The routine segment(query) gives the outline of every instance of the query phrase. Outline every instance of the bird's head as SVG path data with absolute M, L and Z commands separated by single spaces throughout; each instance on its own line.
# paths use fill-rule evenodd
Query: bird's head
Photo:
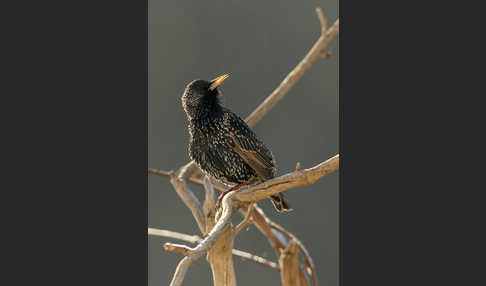
M 202 80 L 198 79 L 191 82 L 185 88 L 182 98 L 182 105 L 189 119 L 197 119 L 208 115 L 214 112 L 218 112 L 221 108 L 219 98 L 220 93 L 217 87 L 230 75 L 225 74 L 210 81 Z

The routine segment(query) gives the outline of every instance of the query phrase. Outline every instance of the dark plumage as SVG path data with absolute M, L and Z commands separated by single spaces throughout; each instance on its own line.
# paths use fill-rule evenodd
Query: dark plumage
M 189 131 L 190 135 L 189 152 L 190 158 L 196 162 L 203 172 L 228 185 L 236 185 L 228 191 L 235 190 L 244 185 L 256 184 L 275 177 L 276 173 L 275 159 L 273 155 L 257 137 L 244 121 L 230 110 L 222 106 L 219 100 L 220 93 L 218 87 L 229 75 L 224 75 L 211 81 L 195 80 L 188 84 L 182 97 L 182 104 L 189 120 Z M 273 204 L 279 212 L 292 210 L 290 206 L 284 199 L 283 195 L 280 193 L 271 197 Z

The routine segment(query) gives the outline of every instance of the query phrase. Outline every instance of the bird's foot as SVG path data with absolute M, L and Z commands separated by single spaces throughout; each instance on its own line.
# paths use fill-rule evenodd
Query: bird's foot
M 216 205 L 216 209 L 220 209 L 218 208 L 222 205 L 222 201 L 225 195 L 233 191 L 239 190 L 242 186 L 248 185 L 248 183 L 241 183 L 221 193 L 219 197 L 218 198 Z

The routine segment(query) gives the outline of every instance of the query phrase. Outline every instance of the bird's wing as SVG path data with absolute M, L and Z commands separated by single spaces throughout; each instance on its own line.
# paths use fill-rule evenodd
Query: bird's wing
M 225 122 L 229 129 L 229 135 L 231 139 L 229 143 L 235 152 L 261 177 L 266 180 L 275 177 L 275 162 L 272 154 L 256 136 L 254 132 L 250 129 L 246 123 L 236 115 L 230 112 Z

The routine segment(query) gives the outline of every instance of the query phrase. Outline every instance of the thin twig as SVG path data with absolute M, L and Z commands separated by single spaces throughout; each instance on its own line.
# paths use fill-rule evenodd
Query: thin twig
M 148 173 L 150 174 L 154 174 L 162 176 L 170 176 L 171 173 L 173 173 L 173 171 L 164 171 L 151 168 L 148 168 Z
M 189 242 L 194 244 L 199 243 L 203 240 L 199 235 L 189 235 L 177 232 L 172 231 L 153 228 L 148 228 L 148 235 L 163 237 L 171 238 Z M 257 263 L 265 265 L 278 271 L 280 271 L 277 263 L 268 260 L 262 257 L 241 250 L 233 249 L 232 251 L 233 255 L 241 257 Z M 175 245 L 174 243 L 169 245 Z
M 252 127 L 258 123 L 291 89 L 296 83 L 319 57 L 319 54 L 326 49 L 331 41 L 338 35 L 339 29 L 339 20 L 337 20 L 330 29 L 321 34 L 319 38 L 311 49 L 297 65 L 284 79 L 280 84 L 246 119 L 247 124 Z M 318 8 L 318 16 L 320 10 Z
M 232 250 L 233 255 L 239 256 L 243 258 L 248 259 L 255 262 L 265 265 L 278 271 L 280 271 L 278 264 L 272 261 L 267 260 L 262 257 L 254 255 L 250 253 L 242 251 L 235 249 Z
M 177 232 L 172 231 L 153 228 L 148 228 L 148 235 L 150 235 L 162 237 L 172 238 L 189 242 L 195 244 L 195 243 L 199 243 L 202 239 L 197 235 L 189 235 Z
M 164 245 L 164 249 L 167 251 L 177 252 L 185 256 L 189 255 L 191 252 L 191 248 L 185 245 L 170 243 L 165 243 Z
M 253 207 L 254 203 L 250 203 L 249 207 L 248 205 L 248 209 L 247 213 L 244 218 L 237 226 L 235 229 L 235 236 L 243 229 L 252 223 L 252 219 Z
M 316 7 L 316 12 L 318 16 L 319 20 L 321 24 L 321 33 L 324 35 L 326 33 L 327 27 L 327 22 L 323 14 L 322 9 L 318 7 L 317 9 Z
M 192 213 L 202 234 L 205 233 L 206 227 L 205 219 L 201 205 L 198 199 L 194 194 L 188 187 L 184 179 L 179 177 L 172 173 L 170 176 L 170 181 L 179 196 Z
M 166 176 L 170 177 L 170 174 L 174 172 L 172 171 L 159 170 L 157 169 L 149 168 L 147 173 L 162 176 Z M 189 178 L 188 177 L 188 181 L 192 183 L 204 186 L 204 177 L 198 176 L 193 176 Z M 215 190 L 216 190 L 220 192 L 226 191 L 222 184 L 218 183 L 220 182 L 211 181 Z

